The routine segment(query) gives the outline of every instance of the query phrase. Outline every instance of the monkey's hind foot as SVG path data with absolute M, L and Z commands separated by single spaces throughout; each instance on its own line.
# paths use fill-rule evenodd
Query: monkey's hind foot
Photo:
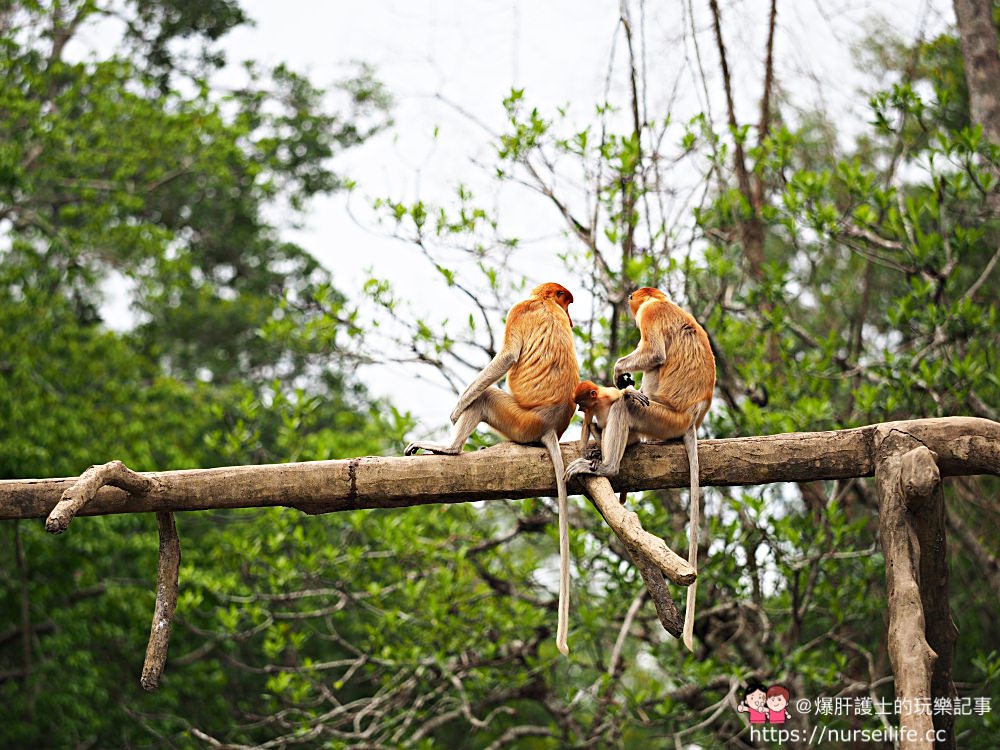
M 420 442 L 412 442 L 405 447 L 404 452 L 404 456 L 411 456 L 416 454 L 421 449 L 433 454 L 456 455 L 461 452 L 461 447 L 456 449 L 450 446 L 432 443 Z
M 566 481 L 568 482 L 576 476 L 582 474 L 590 474 L 599 475 L 601 464 L 597 459 L 579 458 L 570 463 L 566 469 L 564 475 Z

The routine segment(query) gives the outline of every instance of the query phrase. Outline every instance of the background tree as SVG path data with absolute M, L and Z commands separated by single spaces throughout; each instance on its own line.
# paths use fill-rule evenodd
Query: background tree
M 751 125 L 738 121 L 727 60 L 726 19 L 717 3 L 709 3 L 710 41 L 720 65 L 725 111 L 719 124 L 703 113 L 685 122 L 646 108 L 640 60 L 627 3 L 619 25 L 624 99 L 598 103 L 595 121 L 582 128 L 566 109 L 542 112 L 518 89 L 505 102 L 509 127 L 495 135 L 497 159 L 490 167 L 501 183 L 526 185 L 552 207 L 575 249 L 567 254 L 567 269 L 593 296 L 593 315 L 576 314 L 585 364 L 583 374 L 608 380 L 610 364 L 634 344 L 635 331 L 621 317 L 625 291 L 641 285 L 663 286 L 698 316 L 714 338 L 720 383 L 709 429 L 716 436 L 836 428 L 919 415 L 968 414 L 997 417 L 997 212 L 992 206 L 998 147 L 971 123 L 956 35 L 913 44 L 885 35 L 870 38 L 889 84 L 869 94 L 873 126 L 845 150 L 827 113 L 796 110 L 774 76 L 775 3 L 768 9 L 759 113 Z M 736 686 L 750 678 L 786 683 L 796 696 L 892 697 L 891 678 L 882 635 L 884 580 L 870 483 L 854 481 L 709 493 L 708 562 L 701 567 L 711 608 L 697 622 L 698 662 L 661 639 L 646 605 L 635 622 L 626 617 L 627 592 L 642 595 L 638 581 L 611 577 L 603 615 L 629 632 L 622 663 L 608 663 L 617 629 L 593 637 L 606 647 L 572 655 L 579 673 L 603 680 L 594 714 L 559 723 L 571 743 L 609 745 L 663 741 L 746 747 L 746 730 L 730 709 Z M 503 310 L 509 283 L 504 261 L 518 244 L 484 205 L 462 188 L 456 207 L 382 200 L 386 222 L 432 260 L 453 251 L 458 236 L 484 273 L 482 281 L 439 263 L 444 278 L 464 293 L 480 287 L 467 329 L 425 339 L 426 358 L 459 384 L 470 341 L 482 341 L 480 319 Z M 960 633 L 954 676 L 964 697 L 995 697 L 996 654 L 989 648 L 996 605 L 996 512 L 979 499 L 996 495 L 996 480 L 958 479 L 949 488 L 953 609 Z M 638 505 L 645 522 L 682 546 L 685 505 L 681 493 L 646 493 Z M 575 524 L 581 544 L 611 557 L 599 519 L 584 511 Z M 991 717 L 957 721 L 963 744 L 987 746 Z M 832 725 L 877 728 L 891 716 L 823 718 Z M 693 166 L 705 177 L 688 192 L 674 189 Z

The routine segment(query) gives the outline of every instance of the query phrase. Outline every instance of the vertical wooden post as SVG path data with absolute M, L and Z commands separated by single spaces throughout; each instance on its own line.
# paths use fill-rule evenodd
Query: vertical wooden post
M 934 698 L 954 698 L 955 690 L 951 678 L 951 663 L 956 630 L 951 619 L 947 593 L 948 573 L 945 541 L 943 496 L 935 454 L 909 434 L 887 427 L 876 431 L 875 476 L 879 500 L 880 536 L 885 559 L 888 601 L 888 646 L 895 679 L 901 750 L 930 750 L 954 747 L 953 717 L 947 714 L 934 715 Z
M 946 710 L 932 713 L 934 726 L 937 732 L 936 750 L 955 750 L 954 723 L 955 717 L 950 708 L 957 697 L 952 675 L 954 644 L 959 632 L 951 616 L 948 589 L 949 578 L 944 495 L 934 454 L 922 446 L 903 455 L 902 478 L 908 497 L 915 502 L 909 506 L 913 513 L 920 554 L 919 585 L 925 620 L 925 633 L 929 647 L 937 654 L 931 677 L 931 699 L 932 711 L 934 699 L 944 698 Z M 934 475 L 930 482 L 920 479 L 932 470 Z

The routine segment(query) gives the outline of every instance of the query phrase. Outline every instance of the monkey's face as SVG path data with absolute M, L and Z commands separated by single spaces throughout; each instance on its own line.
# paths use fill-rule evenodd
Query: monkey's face
M 564 309 L 572 327 L 573 323 L 568 309 L 569 305 L 574 301 L 571 293 L 564 287 L 558 283 L 548 282 L 537 287 L 531 292 L 534 297 L 542 299 L 550 299 L 554 301 Z
M 646 301 L 652 299 L 666 299 L 666 295 L 658 289 L 648 287 L 644 287 L 636 290 L 630 294 L 628 300 L 631 313 L 635 316 L 640 306 Z
M 587 412 L 593 408 L 598 398 L 598 387 L 592 381 L 583 381 L 575 388 L 573 399 L 581 411 Z

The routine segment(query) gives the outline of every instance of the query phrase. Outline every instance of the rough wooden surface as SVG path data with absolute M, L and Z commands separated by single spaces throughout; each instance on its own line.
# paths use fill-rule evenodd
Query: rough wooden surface
M 344 460 L 145 473 L 156 485 L 145 497 L 113 487 L 102 487 L 79 515 L 275 506 L 293 507 L 309 513 L 551 495 L 555 492 L 551 464 L 544 449 L 505 443 L 485 450 L 465 453 L 460 456 L 369 457 Z M 987 473 L 1000 474 L 1000 423 L 976 418 L 954 417 L 889 423 L 847 430 L 699 441 L 701 486 L 743 485 L 868 476 L 874 473 L 875 428 L 905 433 L 934 452 L 942 476 Z M 687 463 L 681 442 L 637 445 L 627 451 L 620 475 L 611 483 L 616 491 L 685 487 L 688 483 Z M 0 480 L 0 520 L 46 517 L 78 478 Z M 578 457 L 578 445 L 568 443 L 561 446 L 566 463 Z M 570 491 L 582 491 L 579 484 L 573 483 Z
M 676 638 L 680 638 L 684 622 L 669 591 L 661 563 L 653 560 L 663 555 L 661 548 L 666 551 L 669 567 L 680 583 L 686 585 L 695 579 L 695 573 L 685 561 L 669 549 L 663 540 L 644 531 L 637 515 L 625 509 L 614 492 L 607 478 L 586 475 L 583 479 L 588 496 L 595 507 L 622 542 L 641 576 L 657 613 L 658 618 L 666 631 Z M 636 531 L 642 532 L 637 538 Z
M 146 655 L 140 681 L 143 688 L 150 692 L 157 688 L 165 666 L 172 627 L 172 623 L 177 604 L 179 591 L 179 571 L 181 559 L 180 543 L 172 513 L 159 512 L 156 517 L 159 536 L 159 551 L 155 605 Z
M 113 460 L 104 464 L 91 466 L 61 494 L 59 501 L 48 515 L 45 526 L 47 531 L 54 534 L 62 533 L 81 509 L 91 502 L 102 487 L 111 486 L 136 496 L 146 496 L 155 486 L 155 481 L 131 470 L 119 460 Z
M 907 732 L 901 733 L 900 750 L 929 750 L 954 747 L 951 722 L 936 721 L 932 713 L 933 698 L 955 696 L 955 689 L 951 679 L 951 661 L 955 635 L 947 595 L 948 570 L 944 534 L 944 504 L 934 453 L 911 435 L 892 429 L 879 429 L 876 433 L 876 460 L 875 477 L 879 500 L 879 532 L 885 560 L 888 604 L 888 649 L 894 675 L 896 696 L 900 703 L 899 724 Z M 949 737 L 945 742 L 934 743 L 935 725 Z
M 918 579 L 925 624 L 925 635 L 928 645 L 936 657 L 932 665 L 929 699 L 942 698 L 954 701 L 958 696 L 952 675 L 954 647 L 959 633 L 950 613 L 949 590 L 949 559 L 947 547 L 945 498 L 934 454 L 921 444 L 902 455 L 900 481 L 917 539 L 919 555 Z M 954 750 L 957 744 L 954 731 L 955 715 L 948 712 L 939 712 L 932 715 L 934 727 L 944 739 L 939 739 L 934 743 L 935 750 Z
M 689 563 L 671 550 L 662 539 L 645 531 L 642 526 L 637 514 L 622 505 L 607 478 L 585 475 L 580 479 L 587 494 L 598 509 L 608 525 L 616 532 L 633 556 L 640 555 L 644 557 L 672 581 L 681 585 L 689 585 L 696 580 L 696 573 Z

